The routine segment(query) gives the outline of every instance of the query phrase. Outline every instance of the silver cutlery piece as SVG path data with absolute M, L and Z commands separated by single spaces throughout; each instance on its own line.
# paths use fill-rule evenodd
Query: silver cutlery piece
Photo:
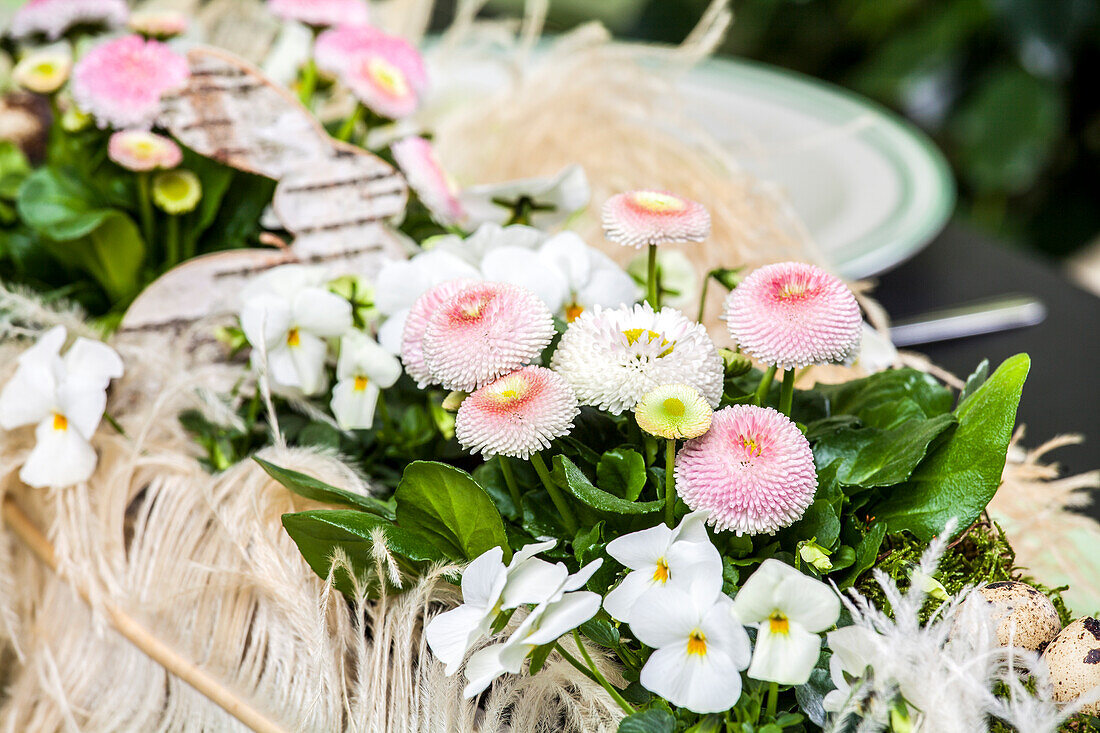
M 897 322 L 890 329 L 891 339 L 897 348 L 956 339 L 1014 329 L 1039 324 L 1045 319 L 1047 311 L 1045 305 L 1035 297 L 1019 294 L 1011 294 L 926 313 Z

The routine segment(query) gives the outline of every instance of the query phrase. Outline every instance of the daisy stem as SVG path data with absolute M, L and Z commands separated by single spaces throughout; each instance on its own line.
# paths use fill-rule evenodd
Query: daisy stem
M 357 102 L 353 111 L 348 117 L 338 131 L 336 137 L 342 141 L 349 141 L 358 122 L 362 119 L 364 111 L 364 106 Z
M 675 490 L 675 478 L 674 473 L 676 450 L 676 440 L 673 438 L 667 439 L 665 455 L 665 503 L 666 523 L 670 528 L 674 526 L 674 511 L 676 495 Z
M 647 289 L 647 302 L 656 310 L 660 308 L 659 297 L 659 291 L 657 279 L 657 246 L 651 244 L 648 248 Z
M 307 109 L 311 108 L 313 96 L 316 88 L 318 71 L 312 55 L 303 68 L 302 76 L 299 87 L 299 98 L 301 102 Z
M 754 404 L 758 406 L 762 405 L 772 384 L 777 369 L 777 365 L 772 365 L 766 371 L 763 376 L 755 393 Z
M 142 236 L 147 247 L 153 247 L 153 213 L 150 196 L 150 177 L 149 172 L 137 172 L 137 189 Z
M 552 501 L 559 512 L 570 538 L 576 534 L 578 527 L 575 516 L 556 485 L 554 483 L 544 460 L 540 453 L 532 453 L 530 460 Z
M 701 289 L 698 313 L 697 321 L 702 323 L 704 318 L 709 284 L 711 278 L 709 272 L 704 278 Z
M 767 708 L 767 715 L 769 720 L 774 720 L 777 708 L 778 688 L 778 683 L 774 682 L 770 682 L 768 691 Z
M 502 474 L 516 509 L 517 514 L 521 520 L 523 516 L 521 497 L 516 481 L 513 469 L 510 462 L 510 459 L 504 456 L 499 456 L 499 460 Z
M 784 370 L 782 385 L 781 384 L 780 412 L 790 417 L 793 404 L 793 397 L 795 377 L 795 369 Z
M 606 679 L 598 669 L 585 647 L 577 630 L 575 628 L 572 633 L 575 642 L 581 654 L 599 683 L 628 715 L 632 714 L 636 711 Z

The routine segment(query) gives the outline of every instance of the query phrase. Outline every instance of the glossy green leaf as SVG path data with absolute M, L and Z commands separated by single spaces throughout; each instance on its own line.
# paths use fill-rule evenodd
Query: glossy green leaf
M 961 532 L 974 521 L 992 498 L 998 488 L 1022 390 L 1031 362 L 1025 353 L 1007 359 L 991 377 L 955 410 L 958 426 L 950 440 L 939 446 L 916 470 L 908 483 L 894 490 L 872 513 L 888 524 L 891 532 L 907 530 L 926 542 L 940 532 L 951 518 L 958 519 L 957 532 Z
M 117 212 L 109 208 L 100 206 L 94 193 L 83 185 L 76 176 L 68 176 L 53 168 L 45 167 L 39 169 L 26 178 L 20 189 L 18 199 L 18 208 L 21 218 L 30 226 L 51 239 L 58 241 L 70 241 L 86 236 L 100 226 L 106 218 Z
M 351 507 L 376 514 L 391 520 L 395 518 L 394 510 L 389 504 L 378 499 L 335 487 L 300 472 L 280 467 L 255 456 L 253 460 L 257 463 L 277 482 L 296 494 L 315 501 Z
M 431 538 L 441 552 L 453 558 L 472 560 L 496 545 L 502 547 L 506 561 L 511 555 L 500 514 L 490 497 L 468 473 L 447 464 L 417 460 L 406 467 L 394 495 L 398 525 Z
M 592 619 L 580 625 L 579 630 L 582 634 L 595 643 L 606 648 L 615 649 L 619 646 L 620 636 L 619 630 L 613 625 L 606 620 L 596 619 Z
M 618 728 L 618 733 L 674 733 L 676 724 L 673 715 L 665 710 L 655 708 L 632 714 L 621 721 Z
M 664 506 L 662 501 L 642 502 L 633 502 L 617 497 L 594 486 L 574 463 L 566 457 L 560 455 L 554 457 L 554 474 L 571 494 L 586 505 L 598 510 L 614 514 L 645 514 L 658 511 Z
M 939 436 L 956 423 L 956 418 L 948 412 L 929 419 L 914 418 L 886 431 L 873 428 L 843 429 L 832 435 L 821 439 L 814 447 L 815 457 L 819 463 L 835 464 L 838 483 L 845 486 L 866 488 L 892 486 L 907 480 L 913 471 L 924 458 L 930 446 Z
M 331 570 L 334 553 L 338 550 L 343 552 L 349 561 L 357 578 L 369 588 L 377 589 L 378 579 L 375 575 L 374 533 L 380 532 L 384 535 L 388 551 L 397 558 L 404 571 L 412 573 L 426 564 L 443 560 L 444 557 L 429 539 L 407 529 L 398 527 L 386 519 L 369 513 L 347 510 L 317 510 L 283 515 L 282 523 L 309 565 L 320 577 L 327 578 Z M 334 578 L 338 589 L 349 595 L 353 595 L 354 587 L 346 572 L 338 571 Z
M 881 372 L 862 379 L 834 385 L 816 385 L 815 390 L 826 400 L 831 415 L 856 415 L 865 426 L 886 430 L 891 429 L 913 418 L 930 418 L 950 411 L 954 402 L 952 392 L 937 382 L 932 376 L 913 369 L 899 369 Z
M 629 501 L 635 501 L 639 496 L 646 483 L 646 466 L 643 456 L 634 450 L 618 448 L 607 452 L 602 455 L 597 466 L 597 483 L 604 490 L 622 497 Z
M 839 588 L 844 589 L 853 585 L 863 573 L 875 565 L 880 548 L 887 532 L 887 523 L 878 520 L 863 536 L 855 548 L 853 562 L 841 581 L 837 583 Z M 834 572 L 840 569 L 834 561 Z

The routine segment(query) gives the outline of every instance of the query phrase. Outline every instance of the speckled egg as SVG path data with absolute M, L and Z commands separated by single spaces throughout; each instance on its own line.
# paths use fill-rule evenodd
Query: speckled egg
M 985 599 L 995 607 L 992 616 L 997 625 L 998 642 L 1003 646 L 1014 646 L 1041 653 L 1044 649 L 1061 631 L 1061 622 L 1056 609 L 1050 600 L 1038 590 L 1026 584 L 1012 581 L 988 583 L 978 589 Z
M 1069 702 L 1100 685 L 1100 620 L 1084 616 L 1066 627 L 1047 648 L 1042 657 L 1047 665 L 1053 685 L 1053 698 L 1059 702 Z M 1100 715 L 1100 702 L 1093 702 L 1083 708 L 1083 712 L 1093 715 Z

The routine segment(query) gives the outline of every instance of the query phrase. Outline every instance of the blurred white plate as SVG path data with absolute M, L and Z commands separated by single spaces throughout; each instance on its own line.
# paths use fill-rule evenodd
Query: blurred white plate
M 756 176 L 781 186 L 824 254 L 839 272 L 852 279 L 885 271 L 912 256 L 940 232 L 953 210 L 955 191 L 950 171 L 941 153 L 921 131 L 873 103 L 837 87 L 785 70 L 741 60 L 714 59 L 689 73 L 679 82 L 687 115 L 735 153 L 742 165 Z

